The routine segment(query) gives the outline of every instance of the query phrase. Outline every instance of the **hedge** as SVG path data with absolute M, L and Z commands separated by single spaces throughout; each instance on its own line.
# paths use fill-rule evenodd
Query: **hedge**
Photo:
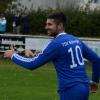
M 99 22 L 100 14 L 100 10 L 97 9 L 91 10 L 77 8 L 75 9 L 71 8 L 69 9 L 55 9 L 57 10 L 49 9 L 48 10 L 38 9 L 37 11 L 33 10 L 30 12 L 31 20 L 31 28 L 30 32 L 31 30 L 30 34 L 42 35 L 46 35 L 47 34 L 44 28 L 45 26 L 46 16 L 50 13 L 56 11 L 62 11 L 66 14 L 67 20 L 66 28 L 66 32 L 70 33 L 74 35 L 85 37 L 100 37 L 100 20 Z M 13 14 L 9 13 L 6 13 L 6 17 L 8 22 L 7 26 L 7 30 L 8 32 L 12 32 L 12 22 Z

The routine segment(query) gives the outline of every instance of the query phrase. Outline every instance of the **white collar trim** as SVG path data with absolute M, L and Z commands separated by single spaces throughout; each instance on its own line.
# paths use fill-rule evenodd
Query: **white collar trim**
M 64 32 L 60 33 L 56 36 L 59 37 L 57 36 L 68 34 Z

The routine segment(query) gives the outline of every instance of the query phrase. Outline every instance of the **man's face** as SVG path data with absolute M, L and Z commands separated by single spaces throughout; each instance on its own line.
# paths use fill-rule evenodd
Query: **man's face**
M 49 36 L 56 36 L 57 35 L 59 31 L 58 26 L 54 19 L 47 19 L 45 29 L 46 29 Z

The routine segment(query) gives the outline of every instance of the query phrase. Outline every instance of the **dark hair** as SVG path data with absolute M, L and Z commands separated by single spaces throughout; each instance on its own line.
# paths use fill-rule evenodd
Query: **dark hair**
M 63 12 L 56 12 L 54 13 L 53 13 L 47 16 L 47 19 L 53 19 L 58 23 L 62 23 L 64 27 L 66 23 L 66 17 Z

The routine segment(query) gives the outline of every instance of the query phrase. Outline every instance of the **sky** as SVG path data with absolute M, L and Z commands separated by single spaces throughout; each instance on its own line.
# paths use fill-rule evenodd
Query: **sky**
M 28 7 L 29 9 L 33 3 L 33 8 L 37 9 L 38 7 L 43 8 L 49 7 L 52 8 L 56 8 L 57 2 L 58 4 L 58 1 L 61 6 L 62 7 L 67 6 L 65 5 L 69 3 L 70 5 L 71 1 L 79 1 L 77 0 L 19 0 L 21 3 L 22 4 Z
M 53 9 L 57 8 L 57 6 L 59 3 L 61 8 L 64 7 L 69 7 L 70 3 L 71 4 L 74 6 L 76 6 L 78 4 L 79 5 L 83 5 L 84 7 L 84 3 L 85 4 L 90 0 L 16 0 L 19 1 L 22 5 L 26 6 L 30 11 L 31 6 L 33 10 L 34 8 L 35 10 L 39 8 L 44 8 L 42 9 L 49 8 L 55 8 Z M 95 2 L 99 2 L 100 5 L 100 0 L 91 0 L 92 3 Z M 93 5 L 93 9 L 94 7 L 96 5 Z M 97 3 L 93 3 L 95 4 Z M 75 3 L 72 3 L 73 2 Z M 79 3 L 80 2 L 82 3 Z

